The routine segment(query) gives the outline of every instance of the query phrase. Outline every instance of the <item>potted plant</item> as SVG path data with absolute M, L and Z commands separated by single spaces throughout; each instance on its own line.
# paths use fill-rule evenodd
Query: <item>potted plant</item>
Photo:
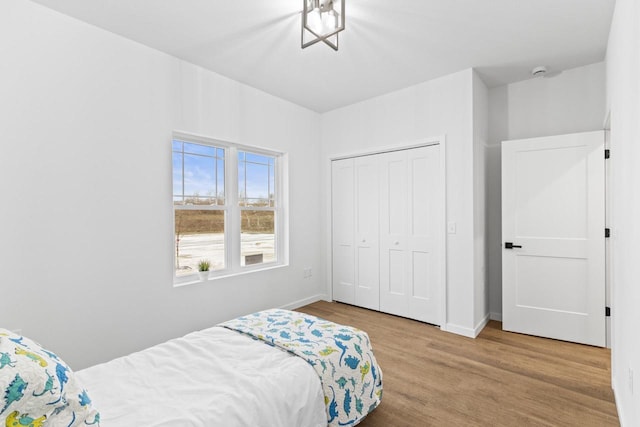
M 202 281 L 206 281 L 208 278 L 210 266 L 210 261 L 208 260 L 200 260 L 198 264 L 198 270 L 201 282 Z

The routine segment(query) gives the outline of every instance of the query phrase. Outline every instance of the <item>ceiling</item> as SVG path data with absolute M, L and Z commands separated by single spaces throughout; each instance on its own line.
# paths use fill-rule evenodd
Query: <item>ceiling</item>
M 338 53 L 322 43 L 301 50 L 301 0 L 33 0 L 43 5 L 208 69 L 235 80 L 318 112 L 324 112 L 468 68 L 474 67 L 490 87 L 530 78 L 531 68 L 546 65 L 552 73 L 603 60 L 614 6 L 613 0 L 346 0 L 346 30 L 341 33 Z

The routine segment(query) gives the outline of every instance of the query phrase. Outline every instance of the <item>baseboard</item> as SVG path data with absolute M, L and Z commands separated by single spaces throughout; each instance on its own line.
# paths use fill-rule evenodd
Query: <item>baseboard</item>
M 474 338 L 477 337 L 484 328 L 488 323 L 490 319 L 490 314 L 486 314 L 484 318 L 475 326 L 474 331 Z
M 458 325 L 447 323 L 446 326 L 441 328 L 442 330 L 453 333 L 463 336 L 471 338 L 476 338 L 489 321 L 490 317 L 488 313 L 474 328 L 463 327 Z
M 489 319 L 492 320 L 502 322 L 502 313 L 492 312 L 489 315 Z
M 441 327 L 442 330 L 459 335 L 471 338 L 475 338 L 474 331 L 473 329 L 464 327 L 457 325 L 449 323 L 448 323 L 443 327 Z
M 322 300 L 328 301 L 328 297 L 323 294 L 319 294 L 303 299 L 289 303 L 279 307 L 279 308 L 289 310 L 293 310 L 312 303 Z
M 617 396 L 616 389 L 616 382 L 612 377 L 612 388 L 614 396 L 614 401 L 615 401 L 618 418 L 621 427 L 624 427 L 623 420 L 625 420 L 624 414 L 620 405 L 619 406 L 619 401 L 620 401 Z

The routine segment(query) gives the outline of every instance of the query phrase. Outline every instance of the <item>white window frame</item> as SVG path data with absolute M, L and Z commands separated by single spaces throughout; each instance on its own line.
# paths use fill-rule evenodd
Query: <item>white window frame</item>
M 210 272 L 208 281 L 248 273 L 273 269 L 288 265 L 289 248 L 288 217 L 288 155 L 282 152 L 224 141 L 183 132 L 175 131 L 172 136 L 170 147 L 175 140 L 221 148 L 225 150 L 225 204 L 212 208 L 225 211 L 225 231 L 224 235 L 225 253 L 225 268 Z M 239 181 L 238 172 L 238 150 L 260 155 L 274 156 L 275 194 L 275 208 L 241 207 L 239 203 L 238 185 Z M 241 210 L 265 210 L 274 211 L 275 216 L 274 227 L 274 247 L 276 260 L 247 266 L 241 266 Z M 175 268 L 176 262 L 176 254 L 173 250 L 173 278 L 174 286 L 201 283 L 197 273 L 180 277 L 176 276 Z M 173 193 L 171 197 L 172 209 L 171 241 L 175 243 L 175 213 L 176 207 L 173 203 Z M 179 209 L 201 209 L 201 206 L 184 206 Z M 173 164 L 170 169 L 173 173 Z

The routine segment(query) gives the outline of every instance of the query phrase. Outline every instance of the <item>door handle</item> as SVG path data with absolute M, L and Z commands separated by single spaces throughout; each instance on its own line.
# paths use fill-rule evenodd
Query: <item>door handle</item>
M 508 249 L 518 248 L 522 248 L 522 246 L 520 245 L 515 245 L 511 242 L 505 242 L 505 248 Z

